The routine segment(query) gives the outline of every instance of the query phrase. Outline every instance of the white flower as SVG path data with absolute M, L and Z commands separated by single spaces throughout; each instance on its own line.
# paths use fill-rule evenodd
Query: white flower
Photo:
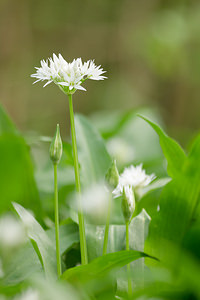
M 135 157 L 135 152 L 132 146 L 128 144 L 125 140 L 119 137 L 115 137 L 108 140 L 107 145 L 108 152 L 116 159 L 119 165 L 123 165 L 132 162 Z
M 151 181 L 155 179 L 155 175 L 154 174 L 148 175 L 144 172 L 146 171 L 142 169 L 142 164 L 139 165 L 135 167 L 132 165 L 124 170 L 124 171 L 119 177 L 119 182 L 117 188 L 113 191 L 113 195 L 116 197 L 118 197 L 122 195 L 123 189 L 124 187 L 129 186 L 133 188 L 134 190 L 147 186 Z
M 34 83 L 41 81 L 48 80 L 44 86 L 44 87 L 52 82 L 59 86 L 64 93 L 69 94 L 73 94 L 77 89 L 82 90 L 86 89 L 81 85 L 84 81 L 88 79 L 97 80 L 103 80 L 107 77 L 101 75 L 106 72 L 100 66 L 96 66 L 92 60 L 88 60 L 87 62 L 82 63 L 81 58 L 74 59 L 70 64 L 63 58 L 60 53 L 57 57 L 54 53 L 52 58 L 47 59 L 49 60 L 41 60 L 41 67 L 37 68 L 36 66 L 36 73 L 30 76 L 38 79 Z
M 13 217 L 10 215 L 6 215 L 0 218 L 0 243 L 1 247 L 8 248 L 13 248 L 18 246 L 25 242 L 26 238 L 25 231 L 23 226 L 21 222 L 17 220 Z
M 22 294 L 15 297 L 15 300 L 38 300 L 40 299 L 39 294 L 39 292 L 38 291 L 31 288 L 28 289 L 22 293 Z
M 103 182 L 99 182 L 99 183 L 94 184 L 84 190 L 81 196 L 82 208 L 85 214 L 90 218 L 92 222 L 97 222 L 97 223 L 104 220 L 105 219 L 107 215 L 106 214 L 109 196 L 109 194 Z M 74 202 L 74 199 L 72 205 L 75 205 L 75 209 L 79 210 L 79 196 L 78 194 Z

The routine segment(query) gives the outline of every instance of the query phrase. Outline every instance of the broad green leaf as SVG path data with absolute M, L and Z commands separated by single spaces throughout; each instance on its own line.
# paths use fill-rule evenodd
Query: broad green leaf
M 166 158 L 168 163 L 168 174 L 172 177 L 176 176 L 178 174 L 182 171 L 183 167 L 184 164 L 186 160 L 186 156 L 183 150 L 177 142 L 168 136 L 164 132 L 158 125 L 146 118 L 140 115 L 138 116 L 143 119 L 155 130 L 159 137 L 161 147 Z
M 0 135 L 7 133 L 18 134 L 18 132 L 14 125 L 4 110 L 1 104 L 0 105 Z
M 36 213 L 38 211 L 40 215 L 40 206 L 37 188 L 34 178 L 33 169 L 30 153 L 29 149 L 24 140 L 15 127 L 0 105 L 0 173 L 0 189 L 1 193 L 0 210 L 0 214 L 5 211 L 11 208 L 11 202 L 14 201 L 18 202 L 31 209 Z
M 122 267 L 127 264 L 142 257 L 148 257 L 148 255 L 144 253 L 138 251 L 134 251 L 132 250 L 128 251 L 124 250 L 126 251 L 114 252 L 116 253 L 110 253 L 104 256 L 99 257 L 95 259 L 87 265 L 84 265 L 69 269 L 64 272 L 62 276 L 62 279 L 72 281 L 79 281 L 84 282 L 92 280 L 96 278 L 104 276 L 114 269 Z
M 32 162 L 31 162 L 29 150 L 22 137 L 11 134 L 4 134 L 0 136 L 0 166 L 1 164 L 0 173 L 0 185 L 1 195 L 0 208 L 0 212 L 6 211 L 6 210 L 11 208 L 11 202 L 16 201 L 31 209 L 36 213 L 40 213 L 40 206 L 36 184 L 34 179 Z
M 35 250 L 47 276 L 49 277 L 53 277 L 56 273 L 56 253 L 55 246 L 49 238 L 46 233 L 40 225 L 35 219 L 28 211 L 18 204 L 17 203 L 13 203 L 13 205 L 16 211 L 27 229 L 27 233 L 29 238 L 30 239 Z
M 177 259 L 174 255 L 174 253 L 168 250 L 171 245 L 181 245 L 181 244 L 186 233 L 189 229 L 195 216 L 195 210 L 199 202 L 200 196 L 200 183 L 199 185 L 200 177 L 200 140 L 198 136 L 192 147 L 192 149 L 188 157 L 183 164 L 181 173 L 177 173 L 175 178 L 165 186 L 161 194 L 160 201 L 160 210 L 153 219 L 150 225 L 150 233 L 146 242 L 145 250 L 152 255 L 157 257 L 164 262 Z
M 98 132 L 86 118 L 80 115 L 75 115 L 75 123 L 77 139 L 78 151 L 78 156 L 80 164 L 80 169 L 81 181 L 84 188 L 91 185 L 93 183 L 101 181 L 104 178 L 105 174 L 111 163 L 111 160 L 109 155 L 104 144 L 103 140 Z

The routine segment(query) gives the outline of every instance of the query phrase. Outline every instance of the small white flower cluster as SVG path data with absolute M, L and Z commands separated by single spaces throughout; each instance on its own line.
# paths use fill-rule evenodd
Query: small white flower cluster
M 146 186 L 152 181 L 155 179 L 155 174 L 147 175 L 144 169 L 142 169 L 142 164 L 141 164 L 137 166 L 136 167 L 132 165 L 124 170 L 122 174 L 119 177 L 119 181 L 118 185 L 114 191 L 113 192 L 113 193 L 115 197 L 119 197 L 122 193 L 123 192 L 123 188 L 126 186 L 132 187 L 134 190 L 145 187 Z
M 148 185 L 151 181 L 155 179 L 155 175 L 154 174 L 148 175 L 146 174 L 144 169 L 142 169 L 142 164 L 141 164 L 137 166 L 136 167 L 132 165 L 124 170 L 122 174 L 119 177 L 119 181 L 118 185 L 115 190 L 114 188 L 113 194 L 115 198 L 122 196 L 124 192 L 126 196 L 130 203 L 134 201 L 134 191 L 135 191 Z
M 53 82 L 59 86 L 64 93 L 69 94 L 73 94 L 77 89 L 82 90 L 87 90 L 81 85 L 86 79 L 99 80 L 103 80 L 107 77 L 101 75 L 107 71 L 103 71 L 102 66 L 96 66 L 93 60 L 89 60 L 83 63 L 81 58 L 74 59 L 70 64 L 63 58 L 60 53 L 57 57 L 54 53 L 52 58 L 47 59 L 49 60 L 41 60 L 41 67 L 37 68 L 36 66 L 36 73 L 30 76 L 38 79 L 34 83 L 41 81 L 48 80 L 44 87 L 49 84 Z

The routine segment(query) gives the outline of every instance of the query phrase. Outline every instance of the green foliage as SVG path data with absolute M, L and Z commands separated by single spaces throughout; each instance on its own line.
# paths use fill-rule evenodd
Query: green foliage
M 150 233 L 147 242 L 146 248 L 148 252 L 162 260 L 167 261 L 173 258 L 173 252 L 169 254 L 168 247 L 165 246 L 168 242 L 173 244 L 180 245 L 194 217 L 194 210 L 198 203 L 200 188 L 199 182 L 200 172 L 198 167 L 200 154 L 199 137 L 195 140 L 188 157 L 185 156 L 179 146 L 171 139 L 170 139 L 161 132 L 158 126 L 151 122 L 152 127 L 158 132 L 161 140 L 161 146 L 169 164 L 169 171 L 173 176 L 173 180 L 166 185 L 163 190 L 160 199 L 160 210 L 157 215 L 152 221 L 150 228 Z
M 11 202 L 15 201 L 33 210 L 36 214 L 41 215 L 39 199 L 38 198 L 38 193 L 34 177 L 33 171 L 33 166 L 30 154 L 30 150 L 26 144 L 24 138 L 20 135 L 15 127 L 0 105 L 0 108 L 0 176 L 0 187 L 1 193 L 0 210 L 0 214 L 11 208 Z
M 93 183 L 98 182 L 104 178 L 106 172 L 111 164 L 111 160 L 101 137 L 98 132 L 90 123 L 86 118 L 78 114 L 75 118 L 76 133 L 77 137 L 78 152 L 80 167 L 81 165 L 80 173 L 82 185 L 85 187 L 89 186 Z
M 56 254 L 55 250 L 55 246 L 52 242 L 48 237 L 46 233 L 40 225 L 34 218 L 30 213 L 17 203 L 13 203 L 13 205 L 16 211 L 24 224 L 25 228 L 27 229 L 27 233 L 29 238 L 32 243 L 35 250 L 42 265 L 47 276 L 50 277 L 54 275 L 56 271 L 56 262 L 55 258 Z
M 62 277 L 64 280 L 75 281 L 85 282 L 94 279 L 98 279 L 98 277 L 102 277 L 104 276 L 109 272 L 116 268 L 119 268 L 125 265 L 130 262 L 142 257 L 146 257 L 148 256 L 144 253 L 136 251 L 128 251 L 124 250 L 124 251 L 112 253 L 105 255 L 101 257 L 97 258 L 87 265 L 86 266 L 84 265 L 73 268 L 68 270 L 63 273 Z
M 40 168 L 33 169 L 29 149 L 23 138 L 3 111 L 0 111 L 0 130 L 0 151 L 5 159 L 1 160 L 2 166 L 5 162 L 12 172 L 5 177 L 5 169 L 1 176 L 0 186 L 6 201 L 2 200 L 0 206 L 2 212 L 7 210 L 15 199 L 14 208 L 21 220 L 27 232 L 28 240 L 23 246 L 11 251 L 9 261 L 3 261 L 4 276 L 0 281 L 0 286 L 3 296 L 12 297 L 29 288 L 36 289 L 42 299 L 64 299 L 68 297 L 75 300 L 84 299 L 95 299 L 110 300 L 119 297 L 127 300 L 127 273 L 126 264 L 130 263 L 133 292 L 133 299 L 147 298 L 172 299 L 198 299 L 200 295 L 199 283 L 200 277 L 200 259 L 199 252 L 200 242 L 199 238 L 200 228 L 200 135 L 195 138 L 186 155 L 183 150 L 176 141 L 169 137 L 158 125 L 146 118 L 142 117 L 148 124 L 136 116 L 136 112 L 113 114 L 109 120 L 97 121 L 88 119 L 79 115 L 76 116 L 76 127 L 82 187 L 90 188 L 94 184 L 105 179 L 105 175 L 111 165 L 113 153 L 108 146 L 110 140 L 117 138 L 126 142 L 135 149 L 134 156 L 129 159 L 133 164 L 144 162 L 150 172 L 155 172 L 158 177 L 155 181 L 138 192 L 136 199 L 136 209 L 129 225 L 130 251 L 125 251 L 125 225 L 121 208 L 121 199 L 112 199 L 111 218 L 110 222 L 107 254 L 102 257 L 105 224 L 96 222 L 92 224 L 86 224 L 86 235 L 89 261 L 89 265 L 77 266 L 80 262 L 79 235 L 79 228 L 77 224 L 77 216 L 68 203 L 74 190 L 74 178 L 72 149 L 70 143 L 63 141 L 63 155 L 58 168 L 59 198 L 61 222 L 60 227 L 60 240 L 63 275 L 59 283 L 55 282 L 56 270 L 55 231 L 53 221 L 53 169 L 50 159 Z M 158 147 L 158 138 L 167 163 L 168 178 L 164 169 L 163 158 Z M 34 210 L 37 219 L 42 218 L 42 222 L 38 222 L 28 210 L 19 204 Z M 122 160 L 119 165 L 120 170 L 129 163 Z M 0 246 L 0 254 L 3 258 L 4 253 Z M 44 147 L 46 156 L 49 150 Z M 26 193 L 26 200 L 21 196 Z M 100 129 L 101 135 L 95 127 Z M 45 230 L 40 224 L 45 225 Z M 40 147 L 45 146 L 41 142 Z M 13 187 L 8 189 L 9 184 Z M 105 128 L 103 122 L 107 123 Z M 105 216 L 107 212 L 105 207 Z
M 159 137 L 160 143 L 161 146 L 166 159 L 167 159 L 168 165 L 168 172 L 169 176 L 173 177 L 175 176 L 182 171 L 183 166 L 186 159 L 186 156 L 183 150 L 178 143 L 171 138 L 167 136 L 161 128 L 156 124 L 144 117 L 139 115 L 144 120 L 151 125 L 151 127 L 155 130 Z

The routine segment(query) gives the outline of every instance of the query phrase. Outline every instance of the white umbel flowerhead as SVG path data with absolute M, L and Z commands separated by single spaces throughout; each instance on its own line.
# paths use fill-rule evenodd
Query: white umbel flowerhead
M 129 186 L 131 186 L 134 190 L 135 191 L 136 190 L 144 187 L 151 183 L 151 181 L 155 179 L 155 174 L 147 175 L 145 171 L 142 167 L 142 164 L 141 164 L 137 166 L 136 167 L 132 165 L 124 170 L 122 174 L 119 177 L 119 181 L 118 185 L 114 191 L 113 190 L 113 195 L 116 197 L 118 197 L 122 195 L 124 187 Z
M 97 80 L 103 80 L 108 77 L 102 76 L 105 72 L 100 66 L 96 66 L 93 60 L 89 60 L 83 63 L 81 58 L 74 59 L 70 64 L 63 58 L 60 53 L 57 57 L 54 53 L 52 58 L 45 60 L 41 60 L 41 67 L 36 67 L 36 73 L 30 76 L 38 79 L 34 83 L 47 80 L 44 87 L 49 84 L 53 82 L 60 87 L 61 90 L 66 94 L 73 94 L 77 90 L 86 90 L 82 85 L 83 82 L 88 79 Z

